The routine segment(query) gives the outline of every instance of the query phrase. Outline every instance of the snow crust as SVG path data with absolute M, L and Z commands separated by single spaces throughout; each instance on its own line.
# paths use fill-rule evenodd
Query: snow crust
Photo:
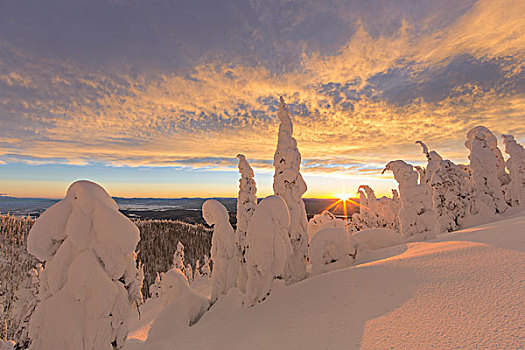
M 127 319 L 133 298 L 131 290 L 138 290 L 132 286 L 137 283 L 134 250 L 139 240 L 139 231 L 135 225 L 118 211 L 118 206 L 102 187 L 90 181 L 79 181 L 72 184 L 68 190 L 65 198 L 49 209 L 36 221 L 30 232 L 28 239 L 28 251 L 39 259 L 45 262 L 45 267 L 40 274 L 40 288 L 39 297 L 42 301 L 38 304 L 30 321 L 29 333 L 33 348 L 41 350 L 54 349 L 113 349 L 112 343 L 121 348 L 127 334 Z

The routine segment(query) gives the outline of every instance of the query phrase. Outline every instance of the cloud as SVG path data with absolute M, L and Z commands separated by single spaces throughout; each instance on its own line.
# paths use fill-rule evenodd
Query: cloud
M 0 40 L 0 131 L 0 160 L 12 161 L 84 164 L 91 162 L 135 166 L 176 166 L 203 169 L 236 169 L 235 154 L 244 153 L 262 171 L 270 170 L 276 140 L 278 95 L 284 95 L 290 108 L 305 170 L 310 173 L 377 174 L 390 159 L 424 160 L 414 140 L 422 139 L 448 159 L 465 162 L 467 153 L 462 144 L 467 130 L 482 123 L 497 133 L 510 133 L 523 142 L 525 138 L 524 116 L 525 98 L 524 74 L 525 49 L 523 1 L 462 1 L 461 3 L 425 1 L 417 11 L 409 2 L 382 6 L 380 2 L 332 2 L 322 7 L 316 2 L 283 1 L 272 7 L 253 0 L 248 6 L 230 2 L 224 7 L 199 14 L 198 7 L 217 6 L 205 1 L 194 4 L 185 1 L 176 12 L 175 4 L 161 1 L 147 8 L 144 2 L 83 2 L 67 6 L 47 33 L 35 34 L 41 23 L 29 23 L 34 15 L 26 15 L 21 23 L 13 24 Z M 110 14 L 122 10 L 121 28 L 102 17 L 101 24 L 93 19 L 99 6 Z M 144 28 L 138 33 L 125 31 L 135 19 Z M 146 9 L 152 9 L 144 19 L 136 16 Z M 73 21 L 86 12 L 86 23 Z M 182 14 L 197 14 L 191 22 Z M 20 44 L 28 36 L 35 41 Z M 43 18 L 53 12 L 46 7 Z M 26 24 L 28 29 L 15 34 Z

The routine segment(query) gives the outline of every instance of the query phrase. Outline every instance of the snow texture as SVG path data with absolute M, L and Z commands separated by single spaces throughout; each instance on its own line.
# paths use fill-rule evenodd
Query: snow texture
M 512 135 L 502 135 L 505 152 L 510 156 L 506 163 L 506 166 L 509 171 L 510 181 L 509 185 L 511 204 L 525 206 L 525 149 L 518 143 L 516 141 Z
M 497 139 L 488 129 L 482 126 L 478 126 L 470 130 L 467 135 L 467 140 L 464 145 L 470 150 L 470 167 L 472 170 L 472 179 L 476 198 L 475 203 L 476 211 L 482 216 L 490 216 L 499 213 L 503 213 L 507 208 L 502 187 L 511 181 L 505 171 L 503 156 L 497 145 Z
M 390 229 L 384 228 L 371 228 L 362 230 L 353 234 L 353 237 L 361 243 L 365 243 L 366 247 L 372 250 L 376 250 L 398 245 L 403 244 L 404 241 L 399 234 Z
M 286 204 L 282 198 L 278 196 L 269 196 L 259 203 L 248 227 L 247 236 L 247 244 L 248 248 L 246 256 L 246 261 L 248 276 L 246 289 L 245 304 L 248 306 L 252 306 L 257 302 L 264 300 L 270 293 L 273 279 L 277 277 L 282 277 L 284 273 L 287 260 L 293 255 L 293 249 L 290 243 L 288 234 L 290 227 L 290 218 Z
M 288 259 L 284 277 L 288 283 L 299 281 L 306 277 L 306 262 L 308 251 L 307 220 L 305 206 L 301 196 L 308 190 L 306 184 L 300 172 L 301 156 L 297 147 L 297 143 L 293 136 L 293 125 L 287 108 L 283 98 L 281 97 L 278 115 L 280 122 L 277 147 L 274 157 L 274 163 L 275 170 L 273 186 L 274 194 L 282 197 L 287 205 L 291 221 L 289 233 L 291 244 L 293 248 L 293 255 Z
M 401 160 L 396 160 L 388 163 L 383 171 L 389 170 L 393 172 L 395 180 L 399 183 L 400 205 L 399 215 L 400 227 L 400 231 L 403 238 L 408 241 L 428 239 L 434 237 L 434 228 L 436 220 L 436 214 L 432 208 L 427 185 L 418 183 L 418 172 L 414 171 L 413 166 Z
M 344 229 L 346 225 L 344 220 L 336 218 L 331 212 L 327 210 L 322 212 L 321 214 L 317 214 L 312 217 L 308 222 L 307 232 L 309 239 L 310 243 L 312 238 L 320 229 L 327 227 L 338 227 Z
M 211 299 L 212 303 L 216 301 L 220 295 L 226 294 L 230 288 L 235 287 L 237 281 L 239 265 L 240 265 L 238 254 L 238 250 L 235 241 L 235 233 L 229 221 L 229 215 L 226 208 L 219 201 L 211 199 L 203 203 L 202 209 L 203 217 L 207 224 L 214 227 L 212 239 L 211 258 L 213 263 L 212 280 L 212 290 Z
M 12 340 L 4 340 L 0 339 L 0 350 L 13 350 L 15 347 L 15 342 Z
M 117 348 L 121 347 L 127 335 L 127 319 L 133 297 L 129 295 L 129 290 L 135 279 L 127 280 L 136 274 L 125 273 L 127 269 L 134 267 L 134 250 L 139 240 L 139 231 L 135 225 L 118 211 L 118 206 L 102 187 L 90 181 L 79 181 L 72 184 L 68 190 L 65 198 L 44 212 L 32 227 L 27 241 L 28 251 L 39 259 L 45 262 L 45 268 L 40 274 L 40 302 L 30 320 L 29 334 L 32 340 L 32 347 L 39 350 L 64 349 L 112 349 L 114 344 Z
M 254 172 L 243 154 L 238 154 L 237 157 L 239 160 L 238 166 L 241 177 L 239 181 L 239 188 L 237 204 L 237 211 L 236 215 L 237 219 L 236 237 L 236 241 L 239 251 L 239 255 L 241 264 L 239 268 L 239 274 L 237 282 L 237 287 L 244 293 L 246 289 L 247 272 L 246 269 L 246 260 L 245 256 L 246 252 L 246 236 L 249 222 L 257 206 L 257 189 L 254 177 Z
M 310 245 L 310 260 L 312 264 L 312 274 L 314 275 L 346 267 L 352 265 L 357 255 L 357 245 L 351 234 L 346 231 L 345 228 L 337 227 L 324 227 L 313 236 Z

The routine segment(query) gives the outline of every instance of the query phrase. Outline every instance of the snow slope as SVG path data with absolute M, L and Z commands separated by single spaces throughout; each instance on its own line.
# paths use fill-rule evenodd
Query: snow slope
M 436 240 L 409 244 L 376 251 L 391 257 L 312 277 L 286 287 L 278 282 L 267 301 L 245 309 L 241 304 L 242 297 L 237 289 L 232 289 L 226 297 L 222 297 L 201 319 L 197 324 L 154 344 L 144 344 L 136 339 L 128 341 L 126 349 L 397 349 L 525 349 L 525 212 L 512 218 L 440 236 Z

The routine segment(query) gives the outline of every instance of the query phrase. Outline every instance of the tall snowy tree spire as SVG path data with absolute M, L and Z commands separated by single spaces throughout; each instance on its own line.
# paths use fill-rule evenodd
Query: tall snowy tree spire
M 285 279 L 289 282 L 293 282 L 301 280 L 306 277 L 306 259 L 308 252 L 307 219 L 304 202 L 302 200 L 302 195 L 306 192 L 307 188 L 306 184 L 300 173 L 301 156 L 297 147 L 297 143 L 293 136 L 293 125 L 287 108 L 283 98 L 281 97 L 278 115 L 280 122 L 278 137 L 277 148 L 274 157 L 274 164 L 275 170 L 273 187 L 275 195 L 281 196 L 285 201 L 290 213 L 291 223 L 289 233 L 290 240 L 293 248 L 293 254 L 287 262 L 285 270 Z
M 246 236 L 249 222 L 257 206 L 257 198 L 256 194 L 257 190 L 256 184 L 254 178 L 254 172 L 243 154 L 238 154 L 237 157 L 239 161 L 238 167 L 242 178 L 239 181 L 239 190 L 237 204 L 237 218 L 236 241 L 240 253 L 239 255 L 241 262 L 237 284 L 240 290 L 244 292 L 247 278 L 247 272 L 245 268 L 246 242 Z

